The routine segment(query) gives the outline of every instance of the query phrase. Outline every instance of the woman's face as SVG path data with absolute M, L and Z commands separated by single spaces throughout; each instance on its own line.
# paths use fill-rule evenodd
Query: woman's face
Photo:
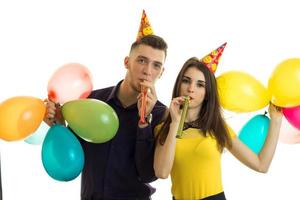
M 204 75 L 200 70 L 195 67 L 190 67 L 185 72 L 180 84 L 180 96 L 189 96 L 190 98 L 189 108 L 194 108 L 201 107 L 202 104 L 205 97 L 205 79 Z

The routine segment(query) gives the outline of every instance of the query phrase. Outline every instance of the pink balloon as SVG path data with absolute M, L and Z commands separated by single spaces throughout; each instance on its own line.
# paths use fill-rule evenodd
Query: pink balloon
M 300 130 L 297 129 L 290 124 L 285 117 L 283 117 L 281 126 L 280 131 L 280 133 L 279 138 L 280 142 L 288 144 L 293 144 L 300 143 Z
M 48 98 L 53 101 L 57 103 L 63 104 L 68 101 L 87 98 L 90 93 L 91 93 L 92 89 L 92 83 L 91 74 L 89 70 L 84 66 L 80 64 L 76 63 L 71 63 L 63 66 L 56 70 L 50 79 L 48 83 Z
M 300 130 L 300 106 L 296 106 L 296 107 L 283 108 L 283 113 L 287 120 L 295 127 Z

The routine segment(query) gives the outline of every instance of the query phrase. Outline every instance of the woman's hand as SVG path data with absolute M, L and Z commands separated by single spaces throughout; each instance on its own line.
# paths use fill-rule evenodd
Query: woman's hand
M 179 123 L 181 116 L 182 109 L 181 111 L 180 106 L 184 104 L 185 98 L 184 96 L 180 96 L 180 97 L 173 98 L 170 105 L 169 110 L 172 121 L 173 122 L 177 122 Z
M 280 121 L 281 123 L 282 117 L 283 116 L 282 109 L 280 107 L 273 105 L 275 104 L 270 103 L 269 106 L 269 114 L 271 119 L 273 120 Z

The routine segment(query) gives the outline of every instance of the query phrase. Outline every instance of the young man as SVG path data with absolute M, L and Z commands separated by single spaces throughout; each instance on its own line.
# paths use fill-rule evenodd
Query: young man
M 166 56 L 167 45 L 163 39 L 154 35 L 148 35 L 139 39 L 132 44 L 129 55 L 124 60 L 124 64 L 127 71 L 124 80 L 120 81 L 116 86 L 93 91 L 89 97 L 101 100 L 109 104 L 116 112 L 119 118 L 120 126 L 114 138 L 106 143 L 96 144 L 87 142 L 79 138 L 85 153 L 85 165 L 82 172 L 81 195 L 82 200 L 118 199 L 129 200 L 135 199 L 142 200 L 148 200 L 155 190 L 148 183 L 156 179 L 153 167 L 153 160 L 155 143 L 153 132 L 154 127 L 159 123 L 165 111 L 166 107 L 160 102 L 157 99 L 154 83 L 162 74 L 164 69 L 163 66 Z M 55 104 L 49 100 L 47 103 L 47 112 L 45 116 L 45 122 L 52 126 L 54 120 L 59 121 L 64 125 L 64 119 L 55 119 L 56 113 L 60 110 L 55 110 Z M 139 124 L 139 118 L 141 99 L 141 87 L 148 88 L 145 114 L 147 121 L 145 124 Z

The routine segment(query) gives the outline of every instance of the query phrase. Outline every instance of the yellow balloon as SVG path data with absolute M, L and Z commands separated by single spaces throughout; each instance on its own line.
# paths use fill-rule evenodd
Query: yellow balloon
M 46 109 L 44 104 L 42 100 L 34 97 L 21 96 L 17 97 L 14 97 L 6 100 L 0 104 L 0 138 L 7 141 L 11 141 L 23 139 L 32 133 L 34 133 L 41 123 L 44 117 Z
M 270 95 L 267 90 L 260 82 L 250 75 L 246 73 L 238 71 L 230 71 L 221 75 L 217 78 L 217 82 L 220 101 L 222 107 L 231 111 L 238 112 L 250 112 L 258 110 L 264 107 L 269 104 L 270 99 Z
M 278 106 L 283 107 L 293 107 L 299 105 L 300 105 L 300 58 L 291 58 L 293 59 L 288 59 L 282 62 L 275 68 L 270 77 L 268 84 L 268 90 L 270 91 L 272 103 Z

